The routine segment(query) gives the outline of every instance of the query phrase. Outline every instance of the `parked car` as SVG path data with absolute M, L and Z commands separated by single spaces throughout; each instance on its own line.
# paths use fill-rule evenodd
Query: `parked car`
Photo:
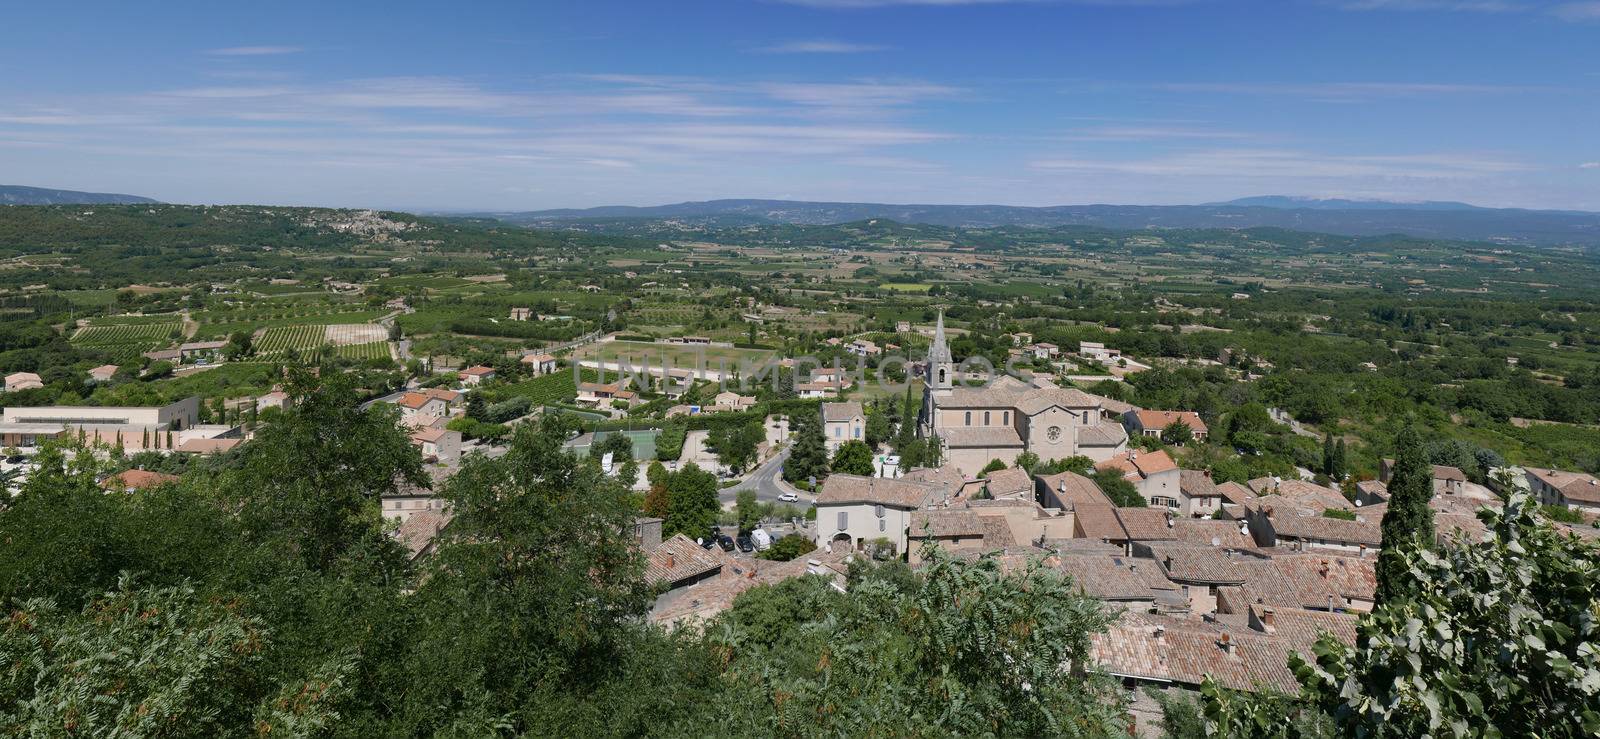
M 737 540 L 736 544 L 740 552 L 749 553 L 755 550 L 755 547 L 751 537 L 748 535 L 740 535 Z
M 734 539 L 727 535 L 723 534 L 718 537 L 717 542 L 718 546 L 725 552 L 732 552 L 736 547 Z
M 717 545 L 716 537 L 712 536 L 713 537 L 706 537 L 700 540 L 700 546 L 704 549 L 708 550 Z
M 797 494 L 792 492 L 781 493 L 778 499 L 783 502 L 796 502 L 800 499 Z

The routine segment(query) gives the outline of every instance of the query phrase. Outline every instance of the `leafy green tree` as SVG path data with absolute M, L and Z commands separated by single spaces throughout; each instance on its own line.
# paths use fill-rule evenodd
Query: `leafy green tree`
M 392 406 L 377 403 L 364 411 L 347 375 L 336 374 L 319 379 L 300 369 L 291 372 L 285 388 L 293 400 L 288 410 L 262 425 L 251 442 L 239 448 L 237 465 L 219 480 L 225 496 L 237 501 L 242 522 L 250 532 L 282 539 L 309 565 L 323 569 L 356 547 L 386 542 L 377 504 L 381 495 L 398 490 L 401 484 L 428 486 L 419 453 L 401 428 Z
M 791 417 L 795 427 L 795 440 L 788 457 L 784 464 L 783 475 L 784 479 L 792 483 L 804 482 L 813 477 L 820 481 L 828 473 L 828 460 L 824 435 L 820 420 L 811 414 L 801 414 Z
M 836 450 L 831 463 L 831 472 L 864 476 L 871 476 L 874 472 L 872 451 L 862 440 L 848 440 Z
M 1182 446 L 1188 443 L 1194 438 L 1192 428 L 1185 422 L 1181 420 L 1175 420 L 1162 429 L 1161 438 L 1164 442 L 1177 446 Z
M 738 526 L 741 531 L 749 531 L 758 527 L 765 513 L 762 505 L 757 498 L 755 491 L 747 489 L 738 492 L 736 496 L 735 513 L 738 520 Z
M 987 463 L 980 471 L 980 476 L 986 476 L 990 473 L 1006 469 L 1007 465 L 1001 460 L 996 458 Z
M 900 406 L 894 397 L 878 399 L 866 406 L 865 440 L 872 448 L 877 449 L 892 439 L 895 435 L 896 428 L 900 420 Z
M 1139 493 L 1135 485 L 1124 477 L 1122 472 L 1114 467 L 1097 470 L 1090 477 L 1115 505 L 1122 507 L 1147 507 L 1147 502 Z
M 92 600 L 81 613 L 65 612 L 44 598 L 26 601 L 17 605 L 0 636 L 0 654 L 12 668 L 0 675 L 0 728 L 13 735 L 205 735 L 230 734 L 249 725 L 260 704 L 264 644 L 269 637 L 265 625 L 216 599 L 200 596 L 192 586 L 140 589 L 126 575 L 114 590 Z M 348 697 L 349 686 L 339 686 L 328 694 L 306 696 L 327 719 L 336 716 L 324 699 Z
M 735 473 L 741 473 L 754 463 L 761 443 L 765 438 L 765 430 L 760 418 L 753 418 L 743 423 L 722 425 L 713 429 L 708 439 L 710 446 L 716 451 L 719 461 Z
M 1537 518 L 1535 501 L 1527 493 L 1516 493 L 1500 513 L 1486 508 L 1478 514 L 1492 532 L 1486 542 L 1460 539 L 1435 551 L 1414 540 L 1401 544 L 1410 587 L 1386 600 L 1359 622 L 1356 642 L 1351 646 L 1326 637 L 1316 645 L 1314 664 L 1298 656 L 1291 661 L 1311 703 L 1333 718 L 1344 736 L 1592 736 L 1600 733 L 1600 638 L 1600 548 L 1556 532 Z
M 691 462 L 678 471 L 669 473 L 666 484 L 668 504 L 662 534 L 667 537 L 681 532 L 692 539 L 702 539 L 714 524 L 721 509 L 718 499 L 718 486 L 716 476 Z
M 780 538 L 768 549 L 758 554 L 758 558 L 776 561 L 789 561 L 813 552 L 816 548 L 815 543 L 811 537 L 796 533 L 786 535 Z
M 1116 683 L 1093 669 L 1089 653 L 1091 634 L 1104 629 L 1112 617 L 1099 601 L 1079 593 L 1069 578 L 1037 561 L 1008 574 L 994 558 L 956 559 L 930 546 L 919 576 L 902 579 L 853 575 L 848 594 L 836 593 L 822 578 L 804 577 L 742 594 L 728 613 L 709 629 L 713 643 L 732 651 L 725 686 L 708 715 L 728 715 L 736 726 L 767 725 L 767 733 L 894 736 L 926 733 L 931 725 L 950 735 L 1045 736 L 1110 736 L 1124 733 L 1122 693 Z
M 386 732 L 407 735 L 527 733 L 564 713 L 570 717 L 620 670 L 640 670 L 630 656 L 643 636 L 635 627 L 649 605 L 651 592 L 641 578 L 642 560 L 628 538 L 635 511 L 625 487 L 563 449 L 567 430 L 558 422 L 521 425 L 504 457 L 469 456 L 442 491 L 456 513 L 412 598 L 411 612 L 419 629 L 405 644 L 386 688 L 407 699 L 386 704 Z M 709 475 L 691 467 L 688 474 Z
M 1376 599 L 1380 603 L 1407 595 L 1416 584 L 1410 580 L 1410 569 L 1407 559 L 1410 544 L 1426 549 L 1434 544 L 1434 516 L 1429 504 L 1433 493 L 1431 467 L 1423 455 L 1422 443 L 1417 431 L 1408 426 L 1397 435 L 1394 467 L 1388 484 L 1389 506 L 1381 521 L 1381 547 L 1376 565 L 1377 582 Z
M 1041 461 L 1038 455 L 1030 451 L 1026 451 L 1017 455 L 1014 461 L 1014 467 L 1021 470 L 1032 473 L 1034 469 L 1040 467 Z

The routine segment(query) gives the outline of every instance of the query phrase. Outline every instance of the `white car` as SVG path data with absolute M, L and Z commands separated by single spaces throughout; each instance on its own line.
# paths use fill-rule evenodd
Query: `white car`
M 780 495 L 778 499 L 783 502 L 796 502 L 800 499 L 797 494 L 792 492 L 785 492 Z

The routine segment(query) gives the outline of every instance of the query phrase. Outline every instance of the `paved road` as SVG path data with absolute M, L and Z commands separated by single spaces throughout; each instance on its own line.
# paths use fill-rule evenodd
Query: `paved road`
M 797 493 L 800 499 L 797 505 L 808 505 L 814 500 L 813 496 L 797 489 L 782 480 L 781 470 L 789 455 L 789 449 L 785 448 L 758 468 L 739 484 L 719 491 L 719 500 L 725 504 L 732 504 L 736 499 L 738 493 L 743 490 L 755 490 L 758 500 L 765 502 L 778 502 L 779 496 L 788 492 Z

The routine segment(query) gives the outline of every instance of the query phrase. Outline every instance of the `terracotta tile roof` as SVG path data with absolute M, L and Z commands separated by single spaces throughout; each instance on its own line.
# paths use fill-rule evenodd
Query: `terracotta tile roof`
M 1256 490 L 1259 496 L 1251 505 L 1255 507 L 1291 508 L 1305 513 L 1318 514 L 1329 508 L 1348 511 L 1354 510 L 1356 506 L 1344 497 L 1342 493 L 1333 489 L 1300 480 L 1284 480 L 1275 483 L 1269 478 L 1261 478 L 1268 481 L 1261 487 L 1256 487 L 1257 480 L 1251 481 L 1251 487 Z
M 1103 411 L 1107 411 L 1120 416 L 1128 412 L 1141 410 L 1138 406 L 1118 400 L 1103 396 L 1088 394 L 1090 398 L 1099 404 Z
M 178 482 L 180 478 L 174 475 L 164 473 L 135 469 L 130 469 L 106 477 L 101 483 L 102 488 L 108 490 L 138 490 Z
M 1059 569 L 1071 578 L 1084 593 L 1107 601 L 1131 601 L 1165 599 L 1178 590 L 1178 586 L 1170 581 L 1153 562 L 1124 556 L 1082 555 L 1059 556 Z
M 1465 482 L 1467 478 L 1463 471 L 1458 468 L 1453 466 L 1437 465 L 1432 465 L 1432 475 L 1433 479 L 1437 480 L 1460 481 Z
M 1164 449 L 1151 452 L 1141 452 L 1130 449 L 1096 465 L 1096 469 L 1119 469 L 1126 475 L 1147 477 L 1159 473 L 1179 469 Z
M 421 391 L 422 394 L 430 398 L 434 398 L 445 401 L 447 403 L 454 403 L 460 400 L 462 394 L 458 392 L 441 388 L 428 388 Z
M 1004 548 L 1017 546 L 1017 542 L 1013 531 L 1006 517 L 997 515 L 979 515 L 984 531 L 984 539 L 983 546 L 988 549 Z
M 412 433 L 410 438 L 415 441 L 427 443 L 435 443 L 446 437 L 446 429 L 432 427 L 428 427 L 419 430 Z
M 907 509 L 920 508 L 926 506 L 935 493 L 933 486 L 904 479 L 874 478 L 835 473 L 826 479 L 815 501 L 817 505 L 833 505 L 853 503 L 878 504 Z
M 414 410 L 421 408 L 434 399 L 430 396 L 415 392 L 407 392 L 396 401 L 396 404 L 402 407 Z
M 450 522 L 454 516 L 448 512 L 429 509 L 414 513 L 403 522 L 395 534 L 396 538 L 407 550 L 413 560 L 427 552 L 437 536 Z
M 649 583 L 677 583 L 720 570 L 724 565 L 724 560 L 716 554 L 703 548 L 683 534 L 679 533 L 664 541 L 647 555 L 645 578 Z
M 486 366 L 478 365 L 457 371 L 459 375 L 474 376 L 482 376 L 494 374 L 494 369 Z
M 837 403 L 821 403 L 821 409 L 822 417 L 825 422 L 849 421 L 857 417 L 864 418 L 862 406 L 859 402 L 841 402 Z
M 1103 423 L 1094 425 L 1074 427 L 1076 431 L 1076 438 L 1079 446 L 1104 446 L 1115 447 L 1127 442 L 1127 435 L 1125 430 L 1120 424 L 1110 423 Z
M 941 509 L 939 510 L 917 510 L 912 512 L 909 526 L 911 538 L 918 539 L 930 537 L 939 538 L 962 537 L 984 537 L 986 530 L 978 515 L 972 511 L 964 509 Z
M 1133 541 L 1172 540 L 1177 537 L 1170 523 L 1175 523 L 1165 508 L 1133 507 L 1119 507 L 1114 510 L 1127 535 L 1128 539 Z
M 1265 558 L 1250 553 L 1204 546 L 1174 543 L 1154 543 L 1147 547 L 1167 577 L 1175 582 L 1201 583 L 1218 585 L 1229 584 L 1239 585 L 1249 580 L 1251 569 L 1270 566 Z
M 1560 491 L 1565 497 L 1579 502 L 1600 503 L 1600 480 L 1586 473 L 1562 471 L 1547 469 L 1528 468 L 1527 472 L 1545 484 Z
M 1277 510 L 1269 516 L 1274 531 L 1279 538 L 1312 539 L 1354 545 L 1364 544 L 1370 547 L 1378 547 L 1381 541 L 1381 528 L 1379 520 L 1360 520 L 1352 521 L 1330 518 L 1319 514 L 1303 515 L 1294 511 Z
M 1229 481 L 1216 486 L 1220 495 L 1230 504 L 1242 504 L 1257 497 L 1251 489 L 1237 482 Z
M 950 448 L 982 447 L 989 448 L 1022 447 L 1023 443 L 1016 430 L 1011 427 L 947 427 L 939 430 L 939 435 Z
M 1175 540 L 1191 544 L 1229 548 L 1251 548 L 1256 546 L 1256 542 L 1248 532 L 1241 533 L 1239 522 L 1224 520 L 1180 518 L 1174 520 L 1173 532 Z
M 1078 537 L 1096 540 L 1105 540 L 1114 542 L 1127 540 L 1128 535 L 1116 513 L 1116 508 L 1110 505 L 1080 504 L 1075 509 L 1075 531 Z
M 1382 500 L 1387 500 L 1389 496 L 1386 484 L 1378 480 L 1375 479 L 1371 480 L 1363 480 L 1356 483 L 1357 490 L 1370 497 Z
M 1094 659 L 1114 675 L 1174 682 L 1189 686 L 1199 685 L 1208 675 L 1228 688 L 1253 690 L 1264 687 L 1292 694 L 1299 693 L 1299 685 L 1287 664 L 1290 651 L 1309 656 L 1320 629 L 1352 644 L 1354 639 L 1355 617 L 1343 614 L 1326 614 L 1278 608 L 1271 615 L 1273 626 L 1270 634 L 1241 623 L 1231 624 L 1126 611 L 1106 632 L 1092 637 Z
M 1172 423 L 1181 421 L 1190 427 L 1192 431 L 1198 434 L 1205 434 L 1208 430 L 1205 424 L 1198 414 L 1192 411 L 1137 410 L 1135 413 L 1139 426 L 1144 429 L 1164 429 Z
M 1065 472 L 1057 474 L 1038 477 L 1039 481 L 1053 493 L 1066 508 L 1074 508 L 1081 505 L 1094 505 L 1113 506 L 1112 502 L 1091 479 L 1073 472 Z
M 986 486 L 991 496 L 998 497 L 1029 493 L 1033 490 L 1033 479 L 1025 470 L 1014 468 L 1008 468 L 994 471 L 986 475 L 987 481 Z
M 1180 470 L 1180 490 L 1189 497 L 1223 497 L 1223 493 L 1218 488 L 1207 471 L 1195 470 Z

